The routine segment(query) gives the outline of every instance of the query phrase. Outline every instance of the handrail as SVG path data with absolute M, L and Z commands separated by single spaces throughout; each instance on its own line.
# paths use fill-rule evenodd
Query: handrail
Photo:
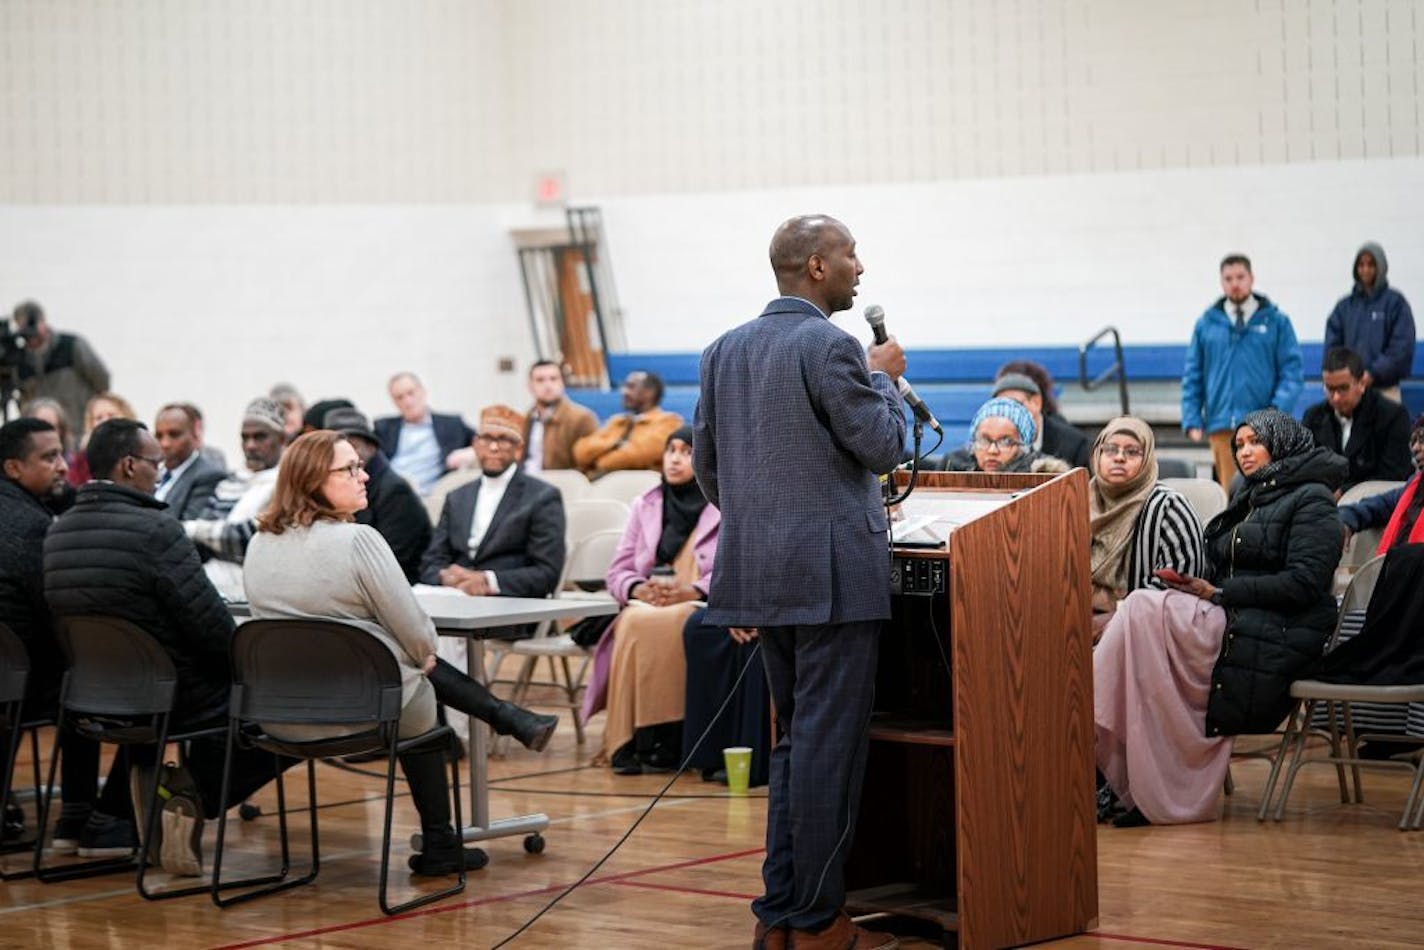
M 1079 348 L 1079 381 L 1084 389 L 1091 392 L 1099 388 L 1115 376 L 1118 382 L 1121 411 L 1122 416 L 1129 414 L 1129 397 L 1125 371 L 1124 353 L 1119 332 L 1115 326 L 1106 326 Z M 1113 342 L 1114 360 L 1105 370 L 1090 380 L 1087 371 L 1087 363 L 1088 353 L 1107 335 L 1111 335 Z

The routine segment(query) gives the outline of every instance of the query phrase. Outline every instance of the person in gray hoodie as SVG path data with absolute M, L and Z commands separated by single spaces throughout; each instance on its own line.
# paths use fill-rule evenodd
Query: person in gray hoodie
M 1366 364 L 1365 380 L 1383 395 L 1397 402 L 1401 401 L 1399 385 L 1411 372 L 1416 340 L 1415 326 L 1410 306 L 1405 297 L 1388 283 L 1388 262 L 1383 249 L 1377 242 L 1365 242 L 1356 253 L 1352 267 L 1353 291 L 1336 304 L 1327 321 L 1324 337 L 1324 348 L 1347 347 L 1359 354 Z

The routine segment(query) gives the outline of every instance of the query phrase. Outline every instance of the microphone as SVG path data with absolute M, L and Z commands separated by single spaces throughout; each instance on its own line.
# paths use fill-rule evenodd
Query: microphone
M 929 426 L 943 438 L 944 433 L 940 424 L 904 376 L 897 379 L 897 387 L 902 398 L 919 421 Z M 885 326 L 885 315 L 883 307 L 879 305 L 872 305 L 866 308 L 864 315 L 867 322 L 871 327 L 875 344 L 882 344 L 888 341 L 888 335 Z

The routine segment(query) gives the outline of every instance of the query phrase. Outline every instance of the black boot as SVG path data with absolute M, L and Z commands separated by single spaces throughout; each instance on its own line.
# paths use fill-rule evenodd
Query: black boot
M 538 752 L 543 750 L 550 740 L 558 724 L 558 717 L 554 715 L 541 715 L 508 702 L 500 701 L 491 724 L 499 735 L 511 735 L 528 749 Z
M 463 841 L 450 824 L 450 792 L 445 772 L 446 758 L 442 750 L 401 755 L 400 760 L 421 822 L 423 849 L 421 853 L 409 856 L 408 866 L 416 875 L 441 876 L 456 873 L 463 866 L 465 870 L 477 870 L 488 864 L 488 857 L 481 848 L 463 848 Z
M 471 679 L 444 660 L 438 660 L 435 668 L 427 677 L 441 703 L 471 715 L 493 726 L 497 734 L 514 736 L 522 745 L 534 751 L 542 751 L 547 745 L 558 723 L 558 717 L 551 715 L 540 715 L 510 703 L 496 699 L 485 686 Z

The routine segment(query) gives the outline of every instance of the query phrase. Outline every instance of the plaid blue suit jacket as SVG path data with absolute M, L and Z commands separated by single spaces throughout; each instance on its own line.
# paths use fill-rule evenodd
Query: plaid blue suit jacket
M 701 394 L 695 417 L 694 465 L 701 488 L 723 518 L 706 623 L 718 626 L 776 626 L 834 624 L 890 617 L 887 525 L 876 474 L 891 472 L 901 459 L 906 423 L 895 386 L 886 374 L 870 374 L 862 345 L 804 299 L 785 297 L 772 301 L 758 318 L 726 333 L 704 351 L 701 363 Z

